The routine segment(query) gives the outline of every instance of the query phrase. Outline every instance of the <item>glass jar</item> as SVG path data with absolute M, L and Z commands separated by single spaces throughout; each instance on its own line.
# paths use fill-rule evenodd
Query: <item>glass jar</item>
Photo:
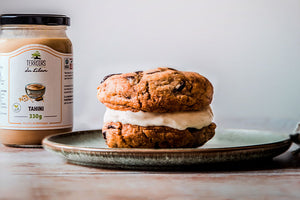
M 47 135 L 71 131 L 73 126 L 73 69 L 72 44 L 66 34 L 66 29 L 70 24 L 70 20 L 67 16 L 63 15 L 23 14 L 7 14 L 0 16 L 1 33 L 0 36 L 0 135 L 0 142 L 8 146 L 29 146 L 40 145 L 43 138 Z

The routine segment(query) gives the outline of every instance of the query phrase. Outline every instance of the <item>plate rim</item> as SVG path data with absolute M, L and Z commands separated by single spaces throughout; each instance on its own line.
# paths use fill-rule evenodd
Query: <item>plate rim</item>
M 95 129 L 91 130 L 86 130 L 74 131 L 63 133 L 49 135 L 42 140 L 42 145 L 44 148 L 52 150 L 57 149 L 70 152 L 70 151 L 74 150 L 82 152 L 105 153 L 117 154 L 124 153 L 154 154 L 178 153 L 182 154 L 197 153 L 204 153 L 227 152 L 231 152 L 238 151 L 251 150 L 261 148 L 266 149 L 275 146 L 278 148 L 285 146 L 289 149 L 292 143 L 290 138 L 285 139 L 275 142 L 266 143 L 251 145 L 240 146 L 228 147 L 196 148 L 166 148 L 162 149 L 140 148 L 109 148 L 83 147 L 73 146 L 68 144 L 58 143 L 50 140 L 51 138 L 56 137 L 71 135 L 80 134 L 86 134 L 86 132 L 103 131 L 100 129 Z M 251 129 L 223 129 L 226 130 L 253 130 Z

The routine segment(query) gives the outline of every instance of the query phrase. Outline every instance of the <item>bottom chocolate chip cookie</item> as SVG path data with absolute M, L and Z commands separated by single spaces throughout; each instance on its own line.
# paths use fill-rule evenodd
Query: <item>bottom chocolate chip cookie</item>
M 189 128 L 183 130 L 179 130 L 168 127 L 162 126 L 154 126 L 144 127 L 136 125 L 127 124 L 123 124 L 119 122 L 110 122 L 104 124 L 102 131 L 104 139 L 106 140 L 106 144 L 111 148 L 179 148 L 198 147 L 204 144 L 214 136 L 215 132 L 216 124 L 212 123 L 208 126 L 201 129 Z

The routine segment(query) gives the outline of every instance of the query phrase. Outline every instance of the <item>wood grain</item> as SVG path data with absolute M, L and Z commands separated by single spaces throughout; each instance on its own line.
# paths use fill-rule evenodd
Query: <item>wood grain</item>
M 115 170 L 86 167 L 70 164 L 61 158 L 42 149 L 10 148 L 11 147 L 0 146 L 0 199 L 103 199 L 204 199 L 292 199 L 300 199 L 300 155 L 296 153 L 291 153 L 297 148 L 294 144 L 289 151 L 277 157 L 272 161 L 259 162 L 253 163 L 237 163 L 221 166 L 187 169 L 183 171 L 137 171 Z

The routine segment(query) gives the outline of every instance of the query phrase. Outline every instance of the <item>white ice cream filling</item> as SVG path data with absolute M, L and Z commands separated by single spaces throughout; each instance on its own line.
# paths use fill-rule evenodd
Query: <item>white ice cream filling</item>
M 139 111 L 140 112 L 122 111 L 114 110 L 107 108 L 104 117 L 104 123 L 113 122 L 119 122 L 123 124 L 129 124 L 141 126 L 165 126 L 180 130 L 184 130 L 187 128 L 193 128 L 200 129 L 207 126 L 211 124 L 213 119 L 213 114 L 211 109 L 208 105 L 207 109 L 200 111 L 181 112 L 167 113 L 155 113 Z

